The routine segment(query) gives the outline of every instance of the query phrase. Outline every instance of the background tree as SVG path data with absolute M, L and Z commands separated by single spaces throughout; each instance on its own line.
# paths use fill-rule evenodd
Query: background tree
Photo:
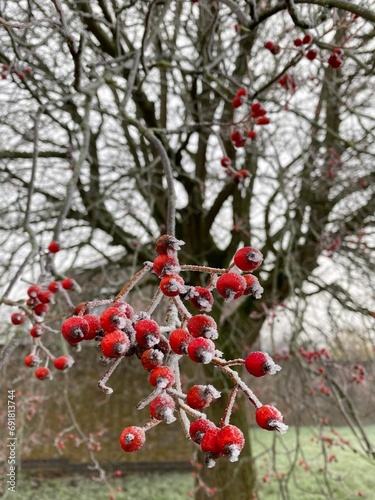
M 2 78 L 1 82 L 1 222 L 3 299 L 10 298 L 21 275 L 38 277 L 40 248 L 45 248 L 52 239 L 63 244 L 64 252 L 48 262 L 46 271 L 58 276 L 85 267 L 136 268 L 153 257 L 153 242 L 165 231 L 168 218 L 168 181 L 162 164 L 171 163 L 176 194 L 176 236 L 185 241 L 180 261 L 225 268 L 239 246 L 250 244 L 259 247 L 266 258 L 260 276 L 264 291 L 262 300 L 246 299 L 230 309 L 216 306 L 213 312 L 224 333 L 221 348 L 230 359 L 239 356 L 244 346 L 256 346 L 263 331 L 271 352 L 288 343 L 291 353 L 303 362 L 306 357 L 297 350 L 330 342 L 346 323 L 359 324 L 365 341 L 372 346 L 374 267 L 374 119 L 373 114 L 374 60 L 371 46 L 375 17 L 370 3 L 327 0 L 265 2 L 221 0 L 181 1 L 57 1 L 5 2 L 0 9 Z M 204 480 L 220 488 L 217 498 L 226 498 L 229 491 L 239 499 L 248 497 L 255 480 L 249 446 L 236 468 L 222 462 Z M 359 417 L 341 389 L 337 397 L 353 427 L 360 424 Z M 244 410 L 233 414 L 242 430 L 247 426 Z M 107 283 L 105 293 L 115 294 L 121 283 Z M 278 312 L 286 329 L 282 333 L 272 318 Z M 221 166 L 222 157 L 229 158 L 230 167 Z M 219 403 L 212 410 L 222 415 Z M 261 113 L 251 104 L 260 103 Z

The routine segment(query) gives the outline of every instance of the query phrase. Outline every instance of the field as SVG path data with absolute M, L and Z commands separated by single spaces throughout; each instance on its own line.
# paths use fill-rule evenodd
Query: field
M 322 438 L 318 439 L 316 429 L 304 427 L 298 434 L 292 427 L 285 436 L 254 429 L 250 430 L 257 466 L 258 482 L 256 499 L 263 500 L 292 499 L 290 500 L 351 499 L 359 497 L 373 500 L 375 488 L 375 460 L 365 457 L 358 444 L 354 444 L 350 430 L 343 426 L 332 431 L 328 427 Z M 168 473 L 160 474 L 152 473 L 140 475 L 132 474 L 125 477 L 112 477 L 107 484 L 81 476 L 50 479 L 20 476 L 16 493 L 10 493 L 4 497 L 16 500 L 51 500 L 68 500 L 75 498 L 82 500 L 97 499 L 109 499 L 112 492 L 117 500 L 180 500 L 189 498 L 194 487 L 194 478 L 189 473 Z M 366 427 L 367 435 L 375 442 L 375 425 Z M 276 451 L 278 460 L 274 460 L 272 450 Z

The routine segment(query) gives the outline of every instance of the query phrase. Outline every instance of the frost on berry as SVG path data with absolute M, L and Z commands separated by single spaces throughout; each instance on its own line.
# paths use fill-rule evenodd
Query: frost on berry
M 229 461 L 233 462 L 238 461 L 239 455 L 243 448 L 245 443 L 245 439 L 243 434 L 241 430 L 237 427 L 233 425 L 227 425 L 222 428 L 218 434 L 217 439 L 218 447 L 221 453 L 229 456 Z
M 160 389 L 165 389 L 171 387 L 175 382 L 175 375 L 173 371 L 170 367 L 166 366 L 160 366 L 152 370 L 150 374 L 149 380 L 151 385 Z
M 15 325 L 19 325 L 24 323 L 25 319 L 25 315 L 19 312 L 16 312 L 11 315 L 11 322 Z
M 206 288 L 200 286 L 196 286 L 193 290 L 193 295 L 190 299 L 191 304 L 199 310 L 202 311 L 209 312 L 212 310 L 212 306 L 214 301 L 211 291 Z
M 215 353 L 215 344 L 209 339 L 203 337 L 199 337 L 193 339 L 188 346 L 188 356 L 194 361 L 198 363 L 207 364 L 211 362 L 213 357 Z
M 130 347 L 130 343 L 129 339 L 125 333 L 120 330 L 116 330 L 105 335 L 102 340 L 100 347 L 102 352 L 105 357 L 110 358 L 117 358 L 125 355 Z
M 216 283 L 216 288 L 220 295 L 225 298 L 226 301 L 230 301 L 238 298 L 243 295 L 246 287 L 246 281 L 241 275 L 233 273 L 223 273 L 218 279 Z
M 246 287 L 244 292 L 243 293 L 244 296 L 250 295 L 254 297 L 256 299 L 260 299 L 262 296 L 264 290 L 262 286 L 261 286 L 257 277 L 251 274 L 246 274 L 242 276 L 245 279 L 246 283 Z
M 74 279 L 70 278 L 67 278 L 61 281 L 62 287 L 66 290 L 73 290 L 77 285 L 77 284 Z
M 154 399 L 150 404 L 150 416 L 158 420 L 162 420 L 168 424 L 173 422 L 177 419 L 173 414 L 175 409 L 175 405 L 174 401 L 172 397 L 165 393 L 164 393 Z
M 62 325 L 62 333 L 64 337 L 69 343 L 74 344 L 81 342 L 89 332 L 89 325 L 83 317 L 73 316 L 64 321 Z
M 221 393 L 215 389 L 215 387 L 211 385 L 196 385 L 191 387 L 187 393 L 186 401 L 189 406 L 194 409 L 203 409 L 209 406 L 213 400 L 218 399 L 221 395 Z
M 64 371 L 65 371 L 71 367 L 74 363 L 74 359 L 70 356 L 60 356 L 54 360 L 54 367 L 59 370 Z
M 129 321 L 128 317 L 126 316 L 125 312 L 122 312 L 119 308 L 111 307 L 105 310 L 104 310 L 100 317 L 100 324 L 102 328 L 103 328 L 105 332 L 110 332 L 119 329 L 123 329 Z
M 253 247 L 243 247 L 236 252 L 234 256 L 234 263 L 240 270 L 245 271 L 252 271 L 258 268 L 262 264 L 263 260 L 263 256 L 261 252 L 257 249 Z
M 87 314 L 81 317 L 87 322 L 89 329 L 88 327 L 88 332 L 84 334 L 84 339 L 86 340 L 90 340 L 94 339 L 98 336 L 100 336 L 103 332 L 103 330 L 100 321 L 100 317 L 96 315 L 91 314 Z
M 186 330 L 180 329 L 174 329 L 170 334 L 169 340 L 170 346 L 173 352 L 180 355 L 187 355 L 187 349 L 188 345 L 193 338 Z
M 51 378 L 50 370 L 46 367 L 39 367 L 41 368 L 37 368 L 34 373 L 37 379 L 38 378 L 39 380 L 43 380 Z
M 27 295 L 31 298 L 36 298 L 39 293 L 40 293 L 41 289 L 42 288 L 37 285 L 32 285 L 28 288 L 27 293 Z
M 150 348 L 154 346 L 160 342 L 160 329 L 158 324 L 153 320 L 147 319 L 137 321 L 134 325 L 136 336 L 136 340 L 139 346 L 146 348 Z
M 215 466 L 216 462 L 214 460 L 222 456 L 222 452 L 219 446 L 218 440 L 218 436 L 220 432 L 220 429 L 216 427 L 208 429 L 202 438 L 200 445 L 203 452 L 206 452 L 205 460 L 205 464 L 207 468 L 211 468 Z
M 289 427 L 283 423 L 283 417 L 280 411 L 276 408 L 272 406 L 268 405 L 264 405 L 257 408 L 255 415 L 257 424 L 262 428 L 267 430 L 272 431 L 276 430 L 281 433 L 285 433 Z
M 151 371 L 158 366 L 162 366 L 165 357 L 162 351 L 158 349 L 154 349 L 152 348 L 144 351 L 141 357 L 141 363 L 145 370 L 150 371 Z
M 163 277 L 167 275 L 177 274 L 180 272 L 180 268 L 178 260 L 176 256 L 170 256 L 166 254 L 162 254 L 154 259 L 152 268 L 155 274 L 160 277 Z
M 122 432 L 120 436 L 120 444 L 123 450 L 127 452 L 131 452 L 138 451 L 144 444 L 146 439 L 144 430 L 140 427 L 135 426 L 126 427 Z
M 245 366 L 248 372 L 252 375 L 256 377 L 260 377 L 264 376 L 268 374 L 273 375 L 280 371 L 281 367 L 275 363 L 271 357 L 266 353 L 259 351 L 250 353 L 245 360 Z
M 160 284 L 160 289 L 164 295 L 169 297 L 173 297 L 185 292 L 187 290 L 184 286 L 184 281 L 182 277 L 178 275 L 172 274 L 165 277 L 161 279 Z
M 188 321 L 187 328 L 190 334 L 194 337 L 203 337 L 214 340 L 218 338 L 217 325 L 215 321 L 212 317 L 204 314 L 192 316 Z
M 181 246 L 185 244 L 185 242 L 181 240 L 176 239 L 174 236 L 170 235 L 163 235 L 156 241 L 155 245 L 155 249 L 158 254 L 172 254 L 177 251 L 180 250 Z
M 200 444 L 205 433 L 210 429 L 215 429 L 216 427 L 214 423 L 207 419 L 203 418 L 194 421 L 190 424 L 189 433 L 190 436 L 193 442 L 197 443 L 195 444 Z
M 35 367 L 39 365 L 41 361 L 39 357 L 37 355 L 31 354 L 24 358 L 24 364 L 28 367 Z
M 56 281 L 53 281 L 49 283 L 47 288 L 48 288 L 49 291 L 53 293 L 57 293 L 63 289 L 61 288 L 63 288 L 61 283 Z
M 30 335 L 35 338 L 38 338 L 42 336 L 44 332 L 44 328 L 42 325 L 38 324 L 36 325 L 34 325 L 30 330 Z
M 125 313 L 126 317 L 131 320 L 133 319 L 134 315 L 134 311 L 133 307 L 129 304 L 125 302 L 121 301 L 116 301 L 118 302 L 114 302 L 111 306 L 112 308 L 116 308 Z

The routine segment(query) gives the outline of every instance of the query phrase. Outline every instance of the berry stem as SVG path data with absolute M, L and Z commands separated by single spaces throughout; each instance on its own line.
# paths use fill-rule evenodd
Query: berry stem
M 181 270 L 204 272 L 212 274 L 216 273 L 217 274 L 223 274 L 229 271 L 227 270 L 229 269 L 217 268 L 213 268 L 205 266 L 200 266 L 196 265 L 184 264 L 186 265 L 181 265 Z
M 147 314 L 151 315 L 154 311 L 160 302 L 163 296 L 163 294 L 160 289 L 161 288 L 158 288 L 155 293 L 152 299 L 149 304 L 144 310 Z
M 106 385 L 107 382 L 123 358 L 124 357 L 119 357 L 119 358 L 115 360 L 105 373 L 101 379 L 99 380 L 98 385 L 99 389 L 106 393 L 108 395 L 112 394 L 113 393 L 113 389 L 107 386 Z
M 239 386 L 235 385 L 232 389 L 222 418 L 221 419 L 219 426 L 223 427 L 229 424 L 231 414 L 232 414 L 233 409 L 235 401 L 236 398 L 239 390 Z
M 162 393 L 164 389 L 162 388 L 158 388 L 158 386 L 155 390 L 150 393 L 147 397 L 142 400 L 136 405 L 136 409 L 139 410 L 141 410 L 147 406 L 154 399 Z
M 54 355 L 44 346 L 41 340 L 42 339 L 37 338 L 35 339 L 35 343 L 47 356 L 47 358 L 52 360 L 53 361 L 56 359 Z
M 162 420 L 152 419 L 152 420 L 148 422 L 142 426 L 142 429 L 146 432 L 150 429 L 154 427 L 162 422 Z
M 192 315 L 187 309 L 183 303 L 180 297 L 176 296 L 177 297 L 173 297 L 172 299 L 181 317 L 182 322 L 186 320 L 187 318 L 191 318 L 193 316 Z

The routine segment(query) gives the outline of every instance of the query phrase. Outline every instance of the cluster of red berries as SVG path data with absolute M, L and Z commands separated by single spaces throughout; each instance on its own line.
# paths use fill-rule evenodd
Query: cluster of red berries
M 285 73 L 282 77 L 279 78 L 278 83 L 278 84 L 286 90 L 292 93 L 292 94 L 296 91 L 297 87 L 297 85 L 295 77 L 289 73 Z
M 1 67 L 0 75 L 1 79 L 6 79 L 8 75 L 14 75 L 18 77 L 21 81 L 25 80 L 30 74 L 31 76 L 32 70 L 30 67 L 22 68 L 18 67 L 18 65 L 12 65 L 2 64 Z
M 236 183 L 244 182 L 245 180 L 246 179 L 250 177 L 250 173 L 249 171 L 245 169 L 235 170 L 232 166 L 232 162 L 230 158 L 226 156 L 225 156 L 221 158 L 221 165 L 225 170 L 226 174 L 231 177 Z
M 302 357 L 306 359 L 309 364 L 313 364 L 313 361 L 324 359 L 330 359 L 330 355 L 326 348 L 324 347 L 318 350 L 312 349 L 313 350 L 308 350 L 300 346 L 299 350 L 298 350 Z
M 227 361 L 216 348 L 215 341 L 219 336 L 218 328 L 214 318 L 207 314 L 212 310 L 215 292 L 226 301 L 232 301 L 244 296 L 260 298 L 263 290 L 257 278 L 252 273 L 264 262 L 260 250 L 250 246 L 241 248 L 235 253 L 232 264 L 225 269 L 180 264 L 177 253 L 183 242 L 170 235 L 163 235 L 156 241 L 155 248 L 157 255 L 153 262 L 145 262 L 144 266 L 124 287 L 114 299 L 81 303 L 74 313 L 63 322 L 61 329 L 62 336 L 73 348 L 85 341 L 97 341 L 101 352 L 101 361 L 109 367 L 97 386 L 107 394 L 114 392 L 106 384 L 120 362 L 127 357 L 136 355 L 148 375 L 151 393 L 136 406 L 139 410 L 148 407 L 151 420 L 141 427 L 133 426 L 124 429 L 120 438 L 121 447 L 128 452 L 139 450 L 144 444 L 147 430 L 162 422 L 168 424 L 176 420 L 175 413 L 178 412 L 186 434 L 205 451 L 207 467 L 213 467 L 218 457 L 227 456 L 231 462 L 237 460 L 245 442 L 242 431 L 229 423 L 237 392 L 242 391 L 256 408 L 255 417 L 259 426 L 265 429 L 285 432 L 287 428 L 279 411 L 275 408 L 261 403 L 232 366 L 244 366 L 253 377 L 261 377 L 277 373 L 280 369 L 268 354 L 263 352 L 252 352 L 246 358 Z M 196 384 L 183 393 L 178 365 L 183 356 L 196 363 L 206 364 L 211 363 L 232 381 L 233 385 L 224 414 L 218 427 L 208 419 L 203 411 L 222 395 L 211 385 Z M 127 295 L 140 279 L 150 273 L 156 275 L 159 280 L 158 291 L 144 311 L 134 311 L 133 307 L 125 301 Z M 40 337 L 44 330 L 38 317 L 32 313 L 28 315 L 34 324 L 30 332 L 33 339 L 34 351 L 24 359 L 27 366 L 36 367 L 41 362 L 36 350 L 40 349 L 53 359 L 55 369 L 64 370 L 72 366 L 74 359 L 70 356 L 55 357 L 41 345 Z M 207 286 L 191 286 L 185 283 L 181 271 L 208 273 L 209 277 Z M 46 288 L 33 285 L 28 290 L 29 300 L 41 300 L 37 297 L 56 293 L 60 286 L 58 281 Z M 165 325 L 161 325 L 151 317 L 163 297 L 168 303 Z M 51 378 L 49 368 L 45 366 L 36 369 L 35 375 L 41 379 Z M 15 313 L 11 320 L 16 324 L 21 324 L 25 319 L 21 313 Z M 93 309 L 104 304 L 108 306 L 99 314 L 94 314 Z M 191 314 L 185 303 L 198 310 L 198 314 Z
M 328 59 L 328 63 L 333 69 L 337 69 L 341 67 L 344 61 L 343 58 L 343 50 L 339 48 L 337 48 L 333 50 Z
M 230 138 L 236 148 L 246 147 L 245 146 L 248 140 L 255 140 L 257 134 L 254 130 L 254 125 L 266 125 L 270 123 L 270 118 L 266 115 L 267 113 L 263 106 L 258 102 L 254 102 L 251 106 L 248 114 L 238 122 L 234 124 L 234 128 L 232 131 Z M 232 105 L 234 108 L 238 108 L 246 102 L 247 93 L 246 89 L 240 88 L 232 101 Z

